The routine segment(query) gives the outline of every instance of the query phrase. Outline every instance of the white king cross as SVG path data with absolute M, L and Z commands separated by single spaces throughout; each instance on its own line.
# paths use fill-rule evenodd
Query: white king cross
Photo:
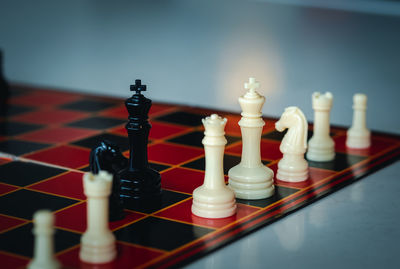
M 259 88 L 259 81 L 258 83 L 254 77 L 250 77 L 249 80 L 249 82 L 246 82 L 244 85 L 245 89 L 247 89 L 252 93 L 254 93 L 257 88 Z

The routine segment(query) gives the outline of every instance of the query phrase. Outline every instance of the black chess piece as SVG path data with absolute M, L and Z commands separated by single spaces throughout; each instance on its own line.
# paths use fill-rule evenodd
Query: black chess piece
M 128 122 L 126 128 L 128 133 L 130 149 L 129 164 L 119 175 L 121 182 L 121 190 L 120 194 L 124 204 L 132 206 L 136 208 L 139 201 L 145 200 L 156 204 L 161 196 L 161 177 L 159 173 L 153 169 L 149 167 L 147 151 L 148 137 L 151 126 L 148 120 L 148 113 L 153 102 L 141 94 L 142 91 L 146 91 L 146 85 L 142 85 L 140 80 L 136 80 L 134 85 L 130 85 L 130 90 L 136 92 L 133 96 L 124 102 L 129 113 Z
M 93 174 L 98 174 L 101 169 L 107 171 L 113 175 L 112 191 L 109 200 L 109 220 L 114 221 L 123 219 L 125 216 L 123 209 L 123 205 L 120 196 L 120 181 L 118 175 L 118 173 L 126 167 L 128 163 L 128 161 L 122 154 L 118 146 L 110 141 L 106 140 L 102 140 L 97 146 L 93 148 L 90 154 L 89 164 L 90 170 Z
M 3 70 L 3 53 L 0 49 L 0 115 L 5 115 L 7 111 L 7 101 L 10 95 L 9 86 L 7 82 L 4 77 Z

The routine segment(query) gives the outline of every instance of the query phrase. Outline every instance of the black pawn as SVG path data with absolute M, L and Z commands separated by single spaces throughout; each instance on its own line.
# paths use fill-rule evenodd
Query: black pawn
M 107 171 L 113 175 L 112 191 L 109 197 L 109 221 L 114 221 L 123 219 L 125 216 L 123 209 L 123 205 L 120 199 L 120 181 L 118 177 L 118 173 L 127 166 L 128 160 L 124 157 L 120 151 L 117 145 L 107 140 L 102 140 L 96 147 L 92 149 L 89 160 L 90 170 L 93 174 L 98 174 L 101 169 Z
M 152 104 L 151 100 L 143 96 L 141 92 L 146 90 L 146 85 L 142 85 L 140 80 L 136 80 L 135 85 L 131 85 L 130 90 L 136 92 L 133 96 L 125 101 L 125 104 L 129 113 L 128 122 L 126 128 L 128 133 L 130 149 L 129 162 L 128 167 L 122 171 L 119 175 L 121 183 L 121 189 L 120 194 L 124 204 L 130 207 L 137 207 L 138 201 L 157 202 L 161 195 L 161 177 L 159 173 L 153 169 L 149 167 L 147 151 L 148 137 L 151 126 L 148 120 L 148 113 Z
M 5 115 L 7 111 L 7 101 L 10 95 L 9 86 L 7 82 L 4 77 L 3 70 L 3 54 L 1 50 L 0 51 L 0 115 Z

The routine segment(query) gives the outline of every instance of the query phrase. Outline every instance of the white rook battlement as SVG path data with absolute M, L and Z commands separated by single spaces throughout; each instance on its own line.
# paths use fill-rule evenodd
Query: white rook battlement
M 85 173 L 83 178 L 85 195 L 87 196 L 94 197 L 102 197 L 110 195 L 111 191 L 112 179 L 112 175 L 108 173 L 105 171 L 100 171 L 99 174 L 95 175 L 91 173 Z
M 326 94 L 322 94 L 319 92 L 314 92 L 312 95 L 312 105 L 314 110 L 330 110 L 332 106 L 333 99 L 333 95 L 329 92 L 324 93 Z

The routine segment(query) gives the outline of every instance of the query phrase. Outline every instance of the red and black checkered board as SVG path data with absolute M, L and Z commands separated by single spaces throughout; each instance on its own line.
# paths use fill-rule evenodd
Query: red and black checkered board
M 156 103 L 151 107 L 150 120 L 152 125 L 148 154 L 151 165 L 161 173 L 163 191 L 162 206 L 158 208 L 126 208 L 126 219 L 109 223 L 118 241 L 118 257 L 108 268 L 165 267 L 180 265 L 198 258 L 242 236 L 322 197 L 391 163 L 400 157 L 400 137 L 391 135 L 373 132 L 372 147 L 368 150 L 348 150 L 345 146 L 345 129 L 336 127 L 330 128 L 336 144 L 336 160 L 324 163 L 310 162 L 310 177 L 306 182 L 292 184 L 276 181 L 276 194 L 269 199 L 248 201 L 238 200 L 238 213 L 230 218 L 211 220 L 191 215 L 192 191 L 203 183 L 204 171 L 204 153 L 201 141 L 203 134 L 201 119 L 215 111 Z M 128 149 L 127 135 L 124 126 L 128 116 L 122 100 L 62 92 L 14 87 L 6 116 L 0 119 L 0 151 L 18 157 L 11 159 L 0 159 L 0 263 L 3 268 L 17 268 L 26 265 L 33 253 L 32 216 L 37 209 L 48 208 L 54 212 L 56 219 L 55 249 L 57 257 L 65 266 L 73 268 L 83 267 L 78 258 L 80 237 L 86 226 L 86 204 L 82 189 L 82 173 L 88 169 L 89 152 L 99 139 L 108 138 L 117 143 L 126 154 Z M 225 173 L 240 161 L 241 147 L 241 136 L 238 121 L 241 116 L 218 112 L 227 118 L 226 135 L 228 142 L 225 150 L 224 167 Z M 274 119 L 265 118 L 266 125 L 263 131 L 261 146 L 262 161 L 276 172 L 277 162 L 281 156 L 279 146 L 282 135 L 274 130 Z

